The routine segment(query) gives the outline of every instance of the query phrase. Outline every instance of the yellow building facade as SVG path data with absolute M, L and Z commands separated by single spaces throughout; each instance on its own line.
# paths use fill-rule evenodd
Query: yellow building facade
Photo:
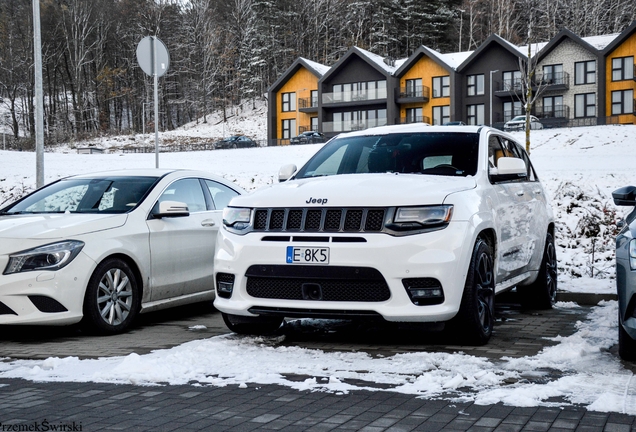
M 635 73 L 636 45 L 636 31 L 618 44 L 607 56 L 605 64 L 606 70 L 606 116 L 611 118 L 612 123 L 618 122 L 620 124 L 636 124 L 636 102 L 633 101 L 636 96 L 636 77 Z
M 432 124 L 433 120 L 433 107 L 439 107 L 448 106 L 450 112 L 450 107 L 451 101 L 450 96 L 439 97 L 435 97 L 433 89 L 433 78 L 443 77 L 447 77 L 450 85 L 450 76 L 449 71 L 427 56 L 422 56 L 412 67 L 408 69 L 400 79 L 400 88 L 406 88 L 407 84 L 407 80 L 422 79 L 422 85 L 429 88 L 429 100 L 422 103 L 409 103 L 400 105 L 400 117 L 407 118 L 407 109 L 414 108 L 422 108 L 422 113 L 423 117 L 428 118 L 428 122 Z
M 277 130 L 276 137 L 281 140 L 287 139 L 295 136 L 304 131 L 311 130 L 312 122 L 312 118 L 317 118 L 317 112 L 302 112 L 300 108 L 312 106 L 312 90 L 317 94 L 318 84 L 318 77 L 304 67 L 300 67 L 286 82 L 276 94 L 277 118 Z M 293 127 L 289 128 L 292 123 Z

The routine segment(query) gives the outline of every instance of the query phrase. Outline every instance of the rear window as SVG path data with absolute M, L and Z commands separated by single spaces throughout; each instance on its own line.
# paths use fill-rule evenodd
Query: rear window
M 415 133 L 393 134 L 378 136 L 367 136 L 345 137 L 333 140 L 319 151 L 298 173 L 295 178 L 306 178 L 344 174 L 384 173 L 386 172 L 399 173 L 457 176 L 475 175 L 477 170 L 479 134 L 475 133 L 439 132 L 429 132 L 427 133 Z

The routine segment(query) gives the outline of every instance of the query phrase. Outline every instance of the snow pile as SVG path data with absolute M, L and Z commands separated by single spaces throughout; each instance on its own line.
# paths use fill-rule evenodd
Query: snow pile
M 618 359 L 606 350 L 616 343 L 617 302 L 607 302 L 593 309 L 587 320 L 577 324 L 578 331 L 572 336 L 555 338 L 559 345 L 546 348 L 535 356 L 522 358 L 503 358 L 500 362 L 458 353 L 412 352 L 376 358 L 362 352 L 329 352 L 283 345 L 284 337 L 245 337 L 232 334 L 187 343 L 168 350 L 158 350 L 146 355 L 132 354 L 122 357 L 81 360 L 75 357 L 47 359 L 43 361 L 21 360 L 0 363 L 0 377 L 53 382 L 87 382 L 130 383 L 138 385 L 187 384 L 224 386 L 233 385 L 244 387 L 261 384 L 277 384 L 300 390 L 325 391 L 340 394 L 358 390 L 387 391 L 485 404 L 503 403 L 508 405 L 523 406 L 582 404 L 592 410 L 623 412 L 636 415 L 636 405 L 624 402 L 629 397 L 636 397 L 636 388 L 629 390 L 632 374 L 624 369 Z

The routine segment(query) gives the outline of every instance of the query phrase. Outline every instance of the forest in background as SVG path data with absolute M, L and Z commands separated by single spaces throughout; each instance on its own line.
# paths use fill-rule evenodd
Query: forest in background
M 103 134 L 133 133 L 152 128 L 153 81 L 139 67 L 136 57 L 137 43 L 147 35 L 158 36 L 170 52 L 170 69 L 160 80 L 160 129 L 170 130 L 195 120 L 207 121 L 206 115 L 219 109 L 223 113 L 240 103 L 265 97 L 267 89 L 299 56 L 328 65 L 332 64 L 353 45 L 393 59 L 408 57 L 421 44 L 441 52 L 472 51 L 493 32 L 517 45 L 548 40 L 564 27 L 583 37 L 620 32 L 636 18 L 634 0 L 233 0 L 40 0 L 46 144 L 66 142 Z M 0 0 L 0 130 L 10 134 L 13 148 L 33 148 L 34 119 L 33 20 L 32 0 Z

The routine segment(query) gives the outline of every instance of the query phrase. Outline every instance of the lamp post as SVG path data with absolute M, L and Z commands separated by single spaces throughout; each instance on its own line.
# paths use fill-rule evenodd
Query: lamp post
M 493 84 L 492 86 L 493 80 L 493 74 L 499 71 L 497 70 L 493 70 L 495 71 L 490 71 L 490 85 L 489 89 L 490 95 L 490 110 L 489 108 L 490 121 L 489 126 L 492 127 L 493 123 Z

